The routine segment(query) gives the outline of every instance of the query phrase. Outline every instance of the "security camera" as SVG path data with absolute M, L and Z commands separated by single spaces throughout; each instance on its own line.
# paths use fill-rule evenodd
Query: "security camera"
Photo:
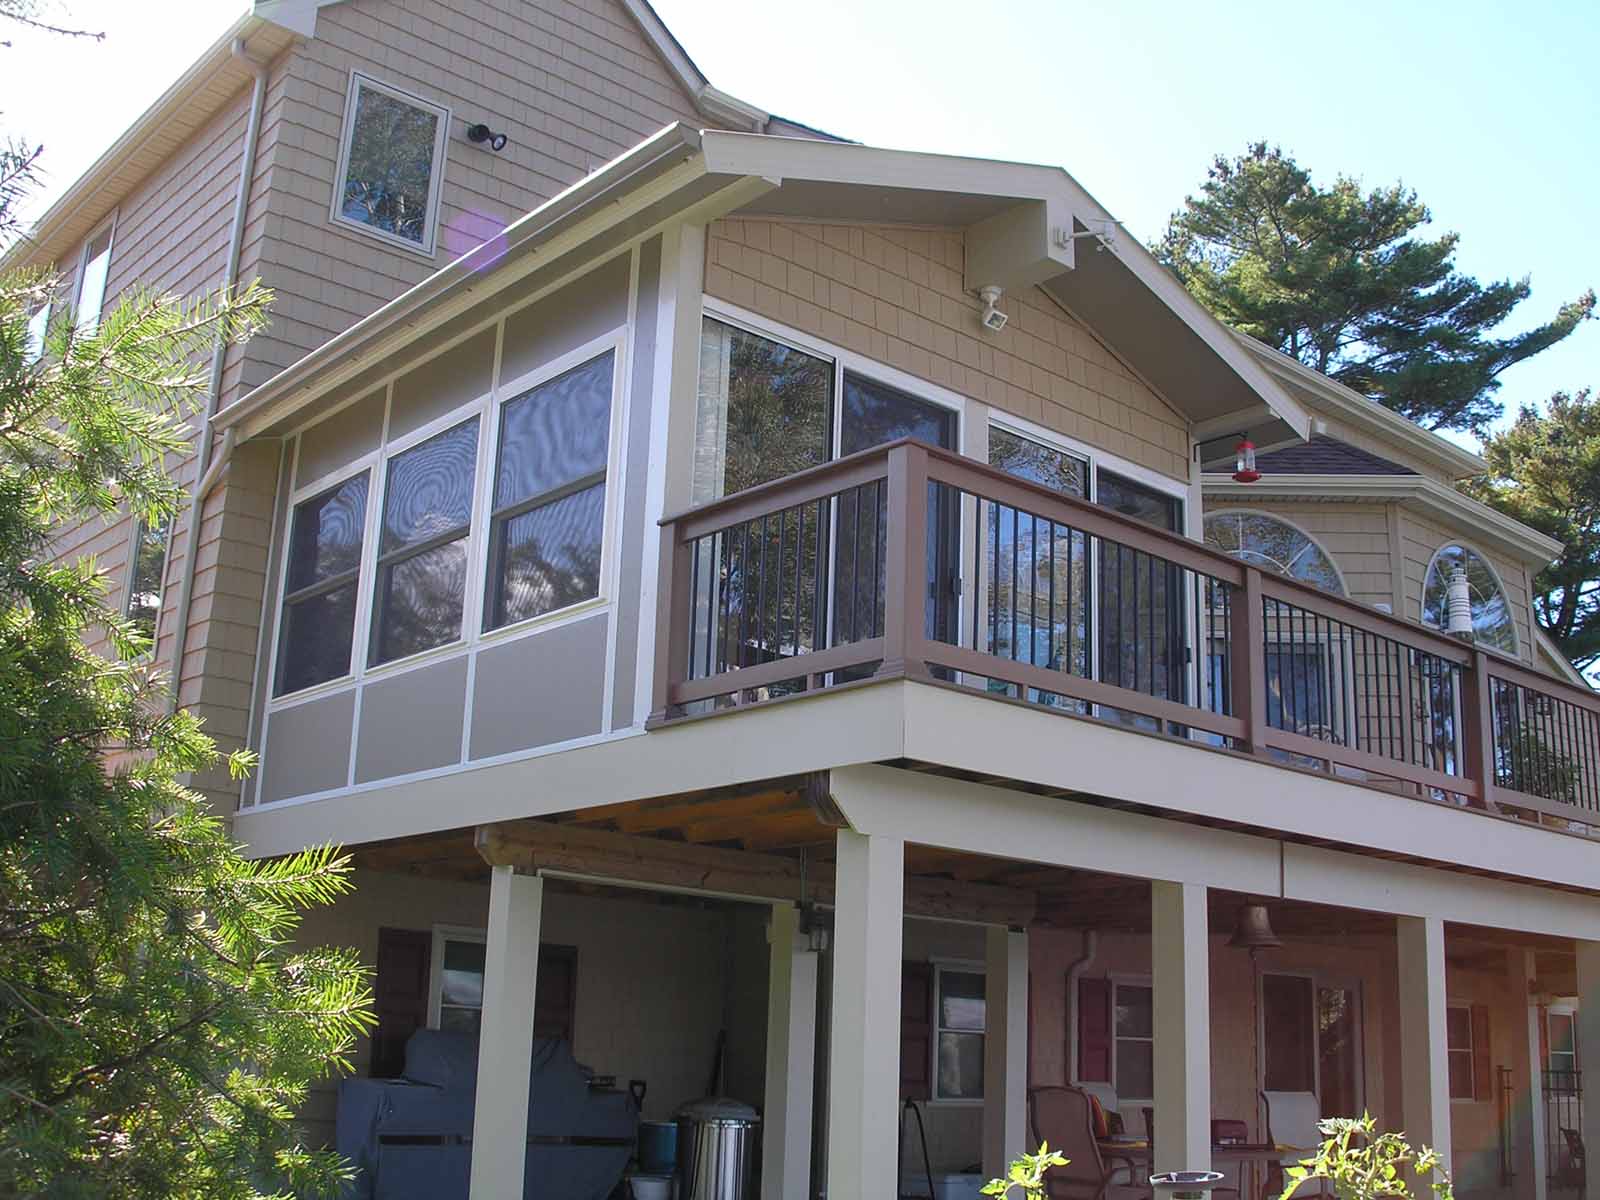
M 992 333 L 998 333 L 1004 328 L 1008 320 L 1008 315 L 996 308 L 1003 290 L 996 286 L 985 286 L 978 291 L 985 306 L 980 319 L 983 327 Z

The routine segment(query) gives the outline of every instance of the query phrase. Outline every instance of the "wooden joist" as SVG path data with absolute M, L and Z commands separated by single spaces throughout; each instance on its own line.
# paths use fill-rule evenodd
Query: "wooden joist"
M 478 827 L 476 849 L 489 865 L 548 871 L 588 878 L 767 900 L 798 902 L 802 897 L 799 859 L 537 821 L 518 821 Z M 1032 921 L 1036 902 L 1030 892 L 990 885 L 907 876 L 904 909 L 908 915 L 1024 927 Z M 805 898 L 826 905 L 833 902 L 834 870 L 831 863 L 812 863 L 807 870 Z

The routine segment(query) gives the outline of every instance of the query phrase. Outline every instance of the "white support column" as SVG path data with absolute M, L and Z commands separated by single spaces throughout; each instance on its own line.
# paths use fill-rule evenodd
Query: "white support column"
M 802 1200 L 809 1192 L 818 962 L 799 929 L 799 911 L 791 904 L 774 904 L 768 934 L 770 959 L 769 972 L 766 1076 L 763 1119 L 762 1200 Z
M 1399 995 L 1401 1047 L 1402 1121 L 1407 1140 L 1415 1147 L 1425 1145 L 1437 1149 L 1446 1170 L 1450 1169 L 1452 1147 L 1446 1021 L 1446 987 L 1443 922 L 1441 917 L 1396 917 L 1399 964 Z
M 511 866 L 492 867 L 486 946 L 482 1011 L 469 1192 L 470 1200 L 523 1196 L 527 1140 L 531 1057 L 543 887 L 541 877 L 517 874 Z
M 987 928 L 985 990 L 987 1023 L 984 1050 L 983 1171 L 986 1178 L 1004 1177 L 1009 1164 L 1026 1149 L 1026 1117 L 1028 1045 L 1028 934 L 999 927 Z
M 902 839 L 841 829 L 837 834 L 834 949 L 828 1096 L 828 1194 L 833 1197 L 872 1200 L 898 1195 L 897 1158 L 904 867 L 904 843 Z
M 1577 1044 L 1581 1061 L 1589 1067 L 1585 1074 L 1600 1074 L 1600 1016 L 1600 941 L 1575 941 L 1577 969 L 1578 1010 L 1575 1017 Z M 1586 1172 L 1585 1195 L 1600 1198 L 1600 1089 L 1595 1089 L 1582 1103 L 1581 1135 L 1586 1150 L 1585 1161 Z
M 1514 1193 L 1516 1200 L 1546 1200 L 1548 1188 L 1548 1149 L 1542 1086 L 1543 1067 L 1539 1026 L 1540 1010 L 1534 992 L 1537 982 L 1536 951 L 1529 949 L 1509 951 L 1511 980 L 1526 1014 L 1521 1050 L 1513 1052 L 1524 1060 L 1512 1069 L 1517 1083 L 1513 1105 Z
M 1154 1067 L 1155 1171 L 1209 1170 L 1211 1094 L 1210 1003 L 1207 889 L 1202 885 L 1153 881 L 1152 888 L 1152 967 L 1154 1040 L 1158 1048 Z

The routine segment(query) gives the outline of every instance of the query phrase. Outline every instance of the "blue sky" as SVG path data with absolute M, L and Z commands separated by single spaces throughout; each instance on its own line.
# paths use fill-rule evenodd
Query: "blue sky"
M 1064 165 L 1141 240 L 1155 237 L 1216 152 L 1234 153 L 1258 137 L 1279 143 L 1324 179 L 1343 171 L 1375 184 L 1404 180 L 1432 207 L 1435 228 L 1461 234 L 1458 266 L 1482 279 L 1531 276 L 1533 295 L 1509 326 L 1535 325 L 1600 278 L 1600 241 L 1591 230 L 1600 200 L 1600 4 L 1530 0 L 1517 4 L 1428 0 L 1300 5 L 1237 0 L 1215 6 L 1145 0 L 965 3 L 936 0 L 747 0 L 735 6 L 696 0 L 654 0 L 663 19 L 718 88 L 777 112 L 871 144 Z M 22 131 L 48 144 L 52 178 L 43 200 L 67 184 L 221 30 L 240 6 L 215 0 L 58 0 L 77 19 L 109 31 L 104 45 L 90 45 L 11 34 L 15 49 L 0 51 L 0 131 Z M 1600 322 L 1589 322 L 1562 345 L 1505 373 L 1501 396 L 1509 410 L 1558 390 L 1600 385 Z

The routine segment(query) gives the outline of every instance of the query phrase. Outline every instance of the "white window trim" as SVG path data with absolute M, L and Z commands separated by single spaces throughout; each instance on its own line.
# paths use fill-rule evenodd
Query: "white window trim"
M 353 69 L 350 74 L 330 206 L 330 219 L 335 224 L 427 258 L 435 257 L 443 178 L 446 170 L 448 135 L 453 116 L 451 109 Z M 361 88 L 370 88 L 400 101 L 431 112 L 438 118 L 430 172 L 427 219 L 422 244 L 344 216 L 341 200 L 346 186 L 358 95 Z
M 130 519 L 130 533 L 126 554 L 125 575 L 120 605 L 122 619 L 127 620 L 134 593 L 136 567 L 140 541 L 148 525 L 145 518 L 136 514 Z M 160 570 L 157 582 L 155 627 L 152 633 L 152 642 L 146 657 L 153 657 L 159 642 L 161 619 L 165 605 L 167 570 L 171 553 L 173 523 L 169 522 L 167 533 L 163 540 Z
M 1155 1033 L 1153 1022 L 1153 978 L 1147 975 L 1113 975 L 1107 977 L 1112 986 L 1110 1021 L 1111 1063 L 1112 1087 L 1116 1093 L 1120 1111 L 1122 1106 L 1128 1104 L 1142 1106 L 1155 1104 L 1153 1096 L 1123 1096 L 1117 1079 L 1117 1045 L 1120 1040 L 1138 1041 L 1142 1042 L 1148 1040 L 1152 1048 L 1152 1062 L 1154 1058 Z M 1121 1038 L 1116 1029 L 1117 990 L 1122 987 L 1148 988 L 1152 990 L 1152 1033 L 1149 1039 L 1137 1037 Z M 1128 1122 L 1129 1114 L 1123 1112 L 1124 1123 Z
M 79 252 L 79 259 L 72 290 L 72 309 L 75 331 L 91 333 L 97 331 L 104 316 L 105 304 L 110 294 L 110 267 L 115 250 L 117 226 L 119 214 L 119 209 L 97 225 L 84 239 Z M 82 313 L 80 309 L 85 272 L 90 261 L 89 252 L 93 244 L 103 233 L 107 239 L 105 254 L 107 265 L 107 273 L 92 329 L 85 332 Z
M 1301 525 L 1278 512 L 1265 508 L 1230 507 L 1221 509 L 1204 511 L 1202 521 L 1202 541 L 1204 524 L 1215 518 L 1251 516 L 1265 517 L 1282 525 L 1303 536 L 1324 558 L 1332 566 L 1341 589 L 1340 598 L 1350 598 L 1350 589 L 1341 567 L 1320 540 Z M 1241 561 L 1248 561 L 1229 551 L 1218 551 Z
M 25 351 L 25 361 L 29 366 L 42 359 L 48 335 L 50 320 L 54 305 L 52 299 L 47 299 L 42 305 L 29 315 L 27 326 L 27 341 Z
M 442 1004 L 442 977 L 445 943 L 451 941 L 486 944 L 486 928 L 442 924 L 435 924 L 432 928 L 432 938 L 430 958 L 428 1011 L 428 1029 L 439 1030 Z
M 1446 1078 L 1448 1091 L 1449 1062 L 1452 1055 L 1467 1053 L 1469 1062 L 1469 1083 L 1473 1089 L 1473 1093 L 1463 1096 L 1451 1094 L 1449 1098 L 1451 1104 L 1470 1104 L 1484 1102 L 1488 1097 L 1480 1099 L 1475 1093 L 1476 1048 L 1472 1016 L 1472 1004 L 1447 1000 L 1446 1041 Z M 1451 1010 L 1458 1010 L 1466 1014 L 1467 1042 L 1465 1047 L 1448 1045 L 1448 1015 Z
M 1554 1043 L 1553 1031 L 1550 1025 L 1550 1019 L 1559 1016 L 1568 1018 L 1572 1022 L 1573 1050 L 1569 1052 L 1559 1052 L 1548 1050 L 1545 1068 L 1549 1070 L 1582 1071 L 1582 1047 L 1578 1044 L 1577 1013 L 1577 1005 L 1564 1003 L 1555 1003 L 1548 1006 L 1545 1013 L 1545 1033 L 1547 1046 L 1553 1047 Z M 1559 1068 L 1553 1067 L 1548 1060 L 1551 1053 L 1571 1054 L 1573 1066 Z
M 389 430 L 394 380 L 383 388 L 385 413 L 378 447 L 341 468 L 291 489 L 286 519 L 290 529 L 299 503 L 363 472 L 369 472 L 367 510 L 357 582 L 358 590 L 351 668 L 345 675 L 274 698 L 279 661 L 284 592 L 289 564 L 288 533 L 278 569 L 277 596 L 267 690 L 267 715 L 374 680 L 404 673 L 490 644 L 544 631 L 611 607 L 616 603 L 622 496 L 625 489 L 621 432 L 627 388 L 626 327 L 622 325 L 526 373 L 494 384 L 488 392 L 390 441 Z M 509 400 L 609 351 L 614 358 L 597 596 L 491 630 L 486 630 L 483 600 L 488 564 L 487 506 L 495 472 L 501 409 Z M 461 634 L 446 644 L 374 666 L 368 664 L 377 574 L 377 548 L 390 461 L 397 455 L 475 416 L 479 416 L 479 442 L 474 471 L 472 524 L 467 536 L 468 570 Z M 497 336 L 494 373 L 498 375 L 503 327 Z M 294 468 L 298 472 L 298 437 Z M 471 719 L 469 692 L 466 720 Z
M 1436 547 L 1424 572 L 1419 597 L 1419 623 L 1432 630 L 1443 632 L 1443 626 L 1434 625 L 1426 620 L 1428 581 L 1433 574 L 1443 553 L 1453 548 L 1458 548 L 1469 552 L 1478 558 L 1489 572 L 1505 601 L 1512 644 L 1509 654 L 1514 657 L 1522 657 L 1522 640 L 1518 630 L 1518 609 L 1505 585 L 1504 579 L 1487 554 L 1470 541 L 1460 538 L 1450 538 Z M 1507 654 L 1490 645 L 1489 650 Z
M 973 975 L 986 979 L 986 963 L 956 958 L 929 957 L 929 965 L 933 968 L 932 987 L 932 1009 L 930 1025 L 930 1080 L 928 1104 L 948 1108 L 981 1108 L 985 1102 L 983 1097 L 947 1097 L 939 1095 L 939 1036 L 946 1028 L 941 1024 L 939 999 L 941 977 L 945 972 Z M 989 1032 L 987 1006 L 985 1006 L 985 1027 L 981 1032 L 987 1054 Z M 981 1031 L 952 1029 L 948 1032 L 973 1034 Z

